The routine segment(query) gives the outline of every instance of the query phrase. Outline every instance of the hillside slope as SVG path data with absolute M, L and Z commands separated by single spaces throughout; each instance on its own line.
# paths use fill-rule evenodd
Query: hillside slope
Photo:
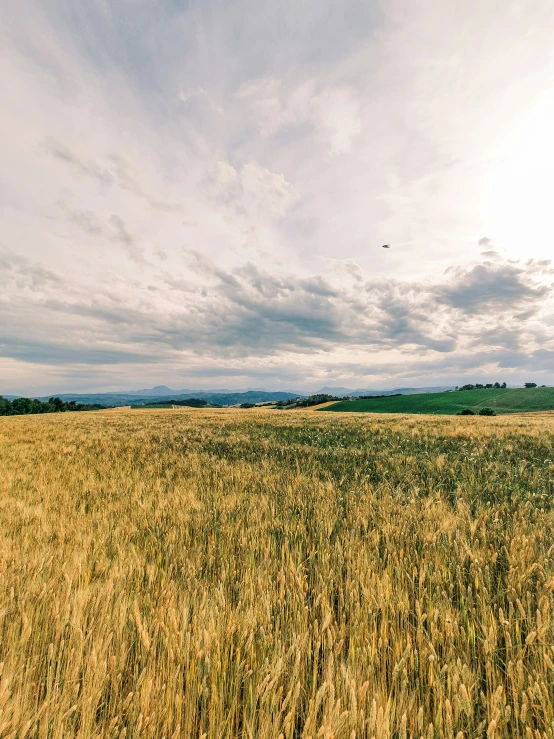
M 342 401 L 325 408 L 325 412 L 362 412 L 385 413 L 444 414 L 456 414 L 467 407 L 477 413 L 482 407 L 492 407 L 497 414 L 554 410 L 554 386 L 545 388 L 517 389 L 495 389 L 460 391 L 368 399 L 364 400 Z

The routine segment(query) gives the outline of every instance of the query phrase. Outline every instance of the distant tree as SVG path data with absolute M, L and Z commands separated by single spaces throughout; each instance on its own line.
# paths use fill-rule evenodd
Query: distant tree
M 164 406 L 171 405 L 187 407 L 198 407 L 196 408 L 204 407 L 208 405 L 208 401 L 204 399 L 194 398 L 188 398 L 183 400 L 174 400 L 154 401 L 147 404 L 149 406 Z
M 59 412 L 70 410 L 77 411 L 85 411 L 106 408 L 99 404 L 89 405 L 77 403 L 73 401 L 66 403 L 59 398 L 52 398 L 47 402 L 43 402 L 35 398 L 33 399 L 21 397 L 15 399 L 11 402 L 0 395 L 0 415 L 18 415 L 37 414 Z
M 491 389 L 493 388 L 493 384 L 491 383 L 487 383 L 485 386 L 486 389 Z
M 45 404 L 41 402 L 41 401 L 37 399 L 33 399 L 32 402 L 30 413 L 35 414 L 39 414 L 44 413 L 44 408 Z
M 495 414 L 495 410 L 489 407 L 484 407 L 479 410 L 479 411 L 478 415 L 483 416 L 494 416 Z
M 496 389 L 500 389 L 501 386 L 499 382 L 495 382 L 494 384 L 494 388 Z
M 464 416 L 468 415 L 475 415 L 474 411 L 470 409 L 464 409 L 457 414 L 460 415 Z
M 52 397 L 48 399 L 48 404 L 52 406 L 54 412 L 61 412 L 65 410 L 64 403 L 59 397 Z
M 297 399 L 294 403 L 296 407 L 308 407 L 331 401 L 336 401 L 340 398 L 329 394 L 321 393 L 319 394 L 312 395 L 305 399 Z
M 255 407 L 255 404 L 247 402 L 245 402 L 240 405 L 240 408 L 251 408 Z
M 471 390 L 475 389 L 475 385 L 471 384 L 465 384 L 459 388 L 460 391 Z
M 531 382 L 526 382 L 524 386 L 526 388 L 535 388 L 537 387 L 537 383 Z
M 12 404 L 12 414 L 16 415 L 20 415 L 29 414 L 32 412 L 32 405 L 33 401 L 28 398 L 21 397 L 13 400 L 11 406 Z
M 503 382 L 501 386 L 502 389 L 506 389 L 507 385 L 506 386 L 506 382 Z

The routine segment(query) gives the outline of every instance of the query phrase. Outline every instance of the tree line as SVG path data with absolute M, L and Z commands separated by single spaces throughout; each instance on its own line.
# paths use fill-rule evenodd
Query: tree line
M 473 384 L 467 384 L 456 388 L 456 390 L 465 391 L 465 390 L 486 389 L 504 389 L 507 387 L 506 382 L 500 383 L 496 382 L 494 384 L 490 383 L 484 384 L 479 383 Z
M 493 384 L 492 383 L 482 384 L 478 383 L 474 384 L 467 384 L 460 387 L 456 387 L 456 390 L 465 391 L 465 390 L 486 389 L 505 389 L 507 386 L 505 381 L 501 385 L 498 381 Z M 533 382 L 525 382 L 524 387 L 528 389 L 537 387 L 537 383 Z M 541 387 L 546 387 L 545 385 L 541 385 Z
M 277 407 L 309 407 L 331 401 L 337 401 L 341 399 L 333 395 L 323 393 L 319 393 L 310 396 L 307 398 L 297 398 L 284 401 L 278 401 L 276 404 Z
M 100 404 L 84 404 L 73 401 L 65 402 L 58 397 L 52 397 L 45 401 L 23 397 L 17 398 L 10 400 L 0 396 L 0 416 L 52 413 L 74 411 L 82 411 L 99 410 L 106 407 Z

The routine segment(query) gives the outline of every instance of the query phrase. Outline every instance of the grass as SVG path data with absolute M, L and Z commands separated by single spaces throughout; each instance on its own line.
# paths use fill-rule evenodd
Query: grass
M 457 391 L 408 395 L 363 400 L 343 401 L 334 404 L 325 410 L 336 412 L 346 411 L 352 412 L 428 414 L 456 414 L 467 407 L 477 412 L 484 407 L 491 407 L 498 414 L 554 410 L 554 387 L 545 388 L 513 389 L 496 389 Z
M 0 418 L 0 735 L 2 739 L 135 738 L 367 739 L 552 737 L 554 725 L 554 505 L 554 432 L 550 419 L 384 417 L 294 412 L 176 409 Z

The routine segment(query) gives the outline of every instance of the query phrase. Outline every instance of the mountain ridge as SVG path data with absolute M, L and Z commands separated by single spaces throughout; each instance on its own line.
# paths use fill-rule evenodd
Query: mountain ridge
M 365 389 L 361 388 L 353 390 L 343 387 L 326 386 L 319 390 L 318 393 L 335 395 L 339 397 L 356 397 L 362 395 L 389 395 L 401 393 L 406 395 L 442 392 L 449 390 L 454 390 L 455 386 L 449 385 L 442 386 L 412 387 L 395 388 L 383 390 L 381 389 Z
M 194 398 L 203 399 L 212 404 L 229 406 L 245 402 L 256 403 L 307 397 L 299 393 L 279 391 L 252 391 L 234 392 L 192 391 L 183 393 L 172 391 L 164 395 L 134 395 L 122 393 L 55 393 L 45 396 L 29 396 L 44 401 L 54 396 L 66 402 L 75 401 L 79 403 L 92 404 L 96 403 L 110 407 L 133 405 L 138 406 L 147 404 L 154 399 L 158 401 L 184 400 Z M 12 399 L 19 396 L 4 396 Z

